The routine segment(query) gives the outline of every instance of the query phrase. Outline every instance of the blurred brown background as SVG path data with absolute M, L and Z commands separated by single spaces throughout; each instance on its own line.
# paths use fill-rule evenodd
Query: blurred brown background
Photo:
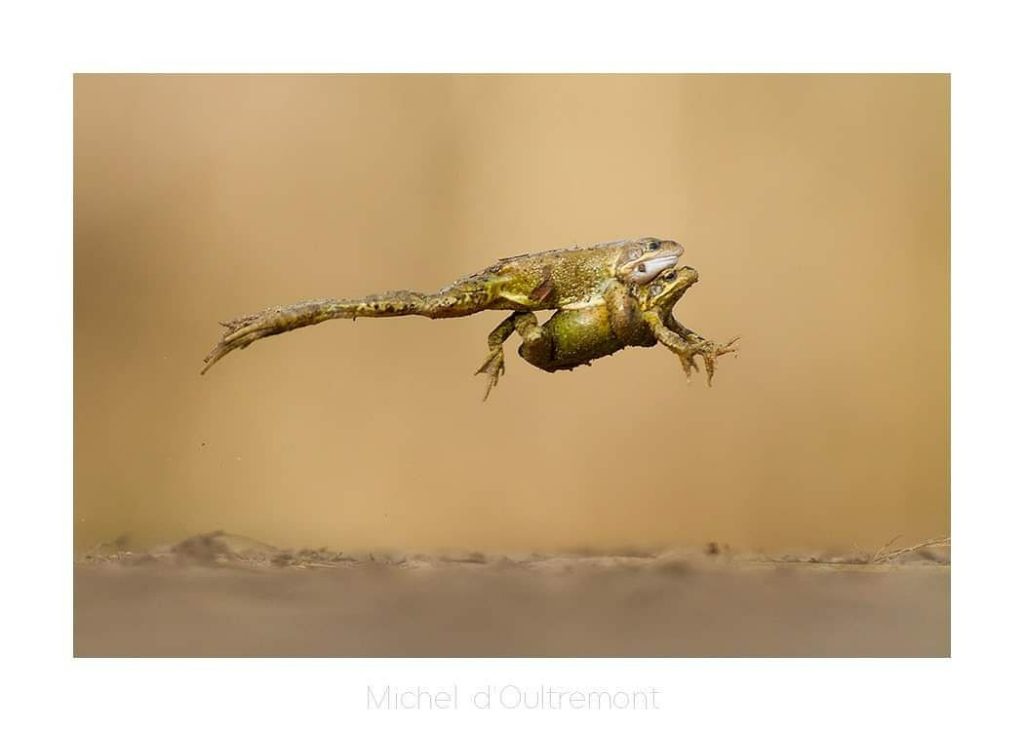
M 80 550 L 127 532 L 139 546 L 220 528 L 285 546 L 513 550 L 693 544 L 713 540 L 747 548 L 877 546 L 899 533 L 906 541 L 949 533 L 949 79 L 945 76 L 192 76 L 77 76 L 75 82 L 75 545 Z M 435 322 L 419 318 L 329 323 L 258 343 L 199 377 L 200 361 L 222 332 L 217 320 L 296 300 L 406 288 L 432 290 L 507 255 L 643 235 L 678 238 L 702 280 L 675 308 L 679 319 L 710 338 L 743 337 L 741 357 L 722 361 L 714 389 L 685 381 L 677 360 L 664 349 L 633 349 L 571 373 L 544 374 L 509 353 L 508 373 L 485 405 L 483 378 L 471 375 L 486 355 L 485 337 L 502 313 Z

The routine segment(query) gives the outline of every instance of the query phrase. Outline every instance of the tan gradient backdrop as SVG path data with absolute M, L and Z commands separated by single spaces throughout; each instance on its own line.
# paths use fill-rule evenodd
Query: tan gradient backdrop
M 219 527 L 282 545 L 509 550 L 690 544 L 711 540 L 747 548 L 877 546 L 899 533 L 906 540 L 946 534 L 949 528 L 949 81 L 947 76 L 463 77 L 315 76 L 232 77 L 78 76 L 75 83 L 75 543 L 80 550 L 127 532 L 141 546 Z M 405 288 L 431 290 L 506 255 L 640 235 L 678 238 L 703 278 L 675 309 L 679 319 L 711 338 L 743 337 L 741 358 L 723 361 L 714 389 L 686 383 L 677 360 L 663 349 L 633 349 L 571 373 L 547 374 L 510 357 L 507 375 L 486 405 L 483 378 L 473 376 L 500 312 L 444 322 L 417 318 L 330 323 L 259 343 L 199 377 L 200 360 L 220 335 L 219 319 L 294 300 Z

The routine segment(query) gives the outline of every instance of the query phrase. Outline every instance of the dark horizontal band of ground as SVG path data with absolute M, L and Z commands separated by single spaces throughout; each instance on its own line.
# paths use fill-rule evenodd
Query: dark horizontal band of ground
M 612 566 L 568 559 L 552 566 L 527 568 L 491 562 L 407 567 L 354 565 L 312 569 L 225 566 L 84 564 L 75 569 L 75 656 L 928 656 L 949 656 L 950 567 L 939 565 L 843 568 L 808 565 L 753 566 L 748 564 L 704 566 L 683 562 Z

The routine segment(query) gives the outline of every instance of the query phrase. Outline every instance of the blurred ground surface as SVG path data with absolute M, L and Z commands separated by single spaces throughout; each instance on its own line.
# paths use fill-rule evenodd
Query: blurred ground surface
M 75 656 L 949 656 L 950 576 L 948 547 L 911 551 L 879 564 L 866 555 L 732 556 L 715 546 L 693 552 L 499 556 L 468 553 L 443 556 L 344 554 L 324 550 L 289 552 L 235 536 L 208 534 L 153 552 L 98 551 L 77 561 L 75 571 Z

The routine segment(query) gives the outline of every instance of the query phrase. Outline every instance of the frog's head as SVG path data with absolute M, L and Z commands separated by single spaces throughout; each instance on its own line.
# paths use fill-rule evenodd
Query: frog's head
M 651 281 L 666 269 L 676 266 L 684 251 L 682 245 L 674 241 L 648 237 L 625 242 L 616 266 L 616 275 L 619 280 L 628 284 L 646 284 Z
M 668 315 L 677 302 L 689 287 L 698 281 L 698 274 L 696 270 L 687 266 L 681 267 L 671 267 L 664 270 L 648 283 L 636 287 L 635 294 L 641 308 L 645 311 L 657 311 L 664 317 Z

